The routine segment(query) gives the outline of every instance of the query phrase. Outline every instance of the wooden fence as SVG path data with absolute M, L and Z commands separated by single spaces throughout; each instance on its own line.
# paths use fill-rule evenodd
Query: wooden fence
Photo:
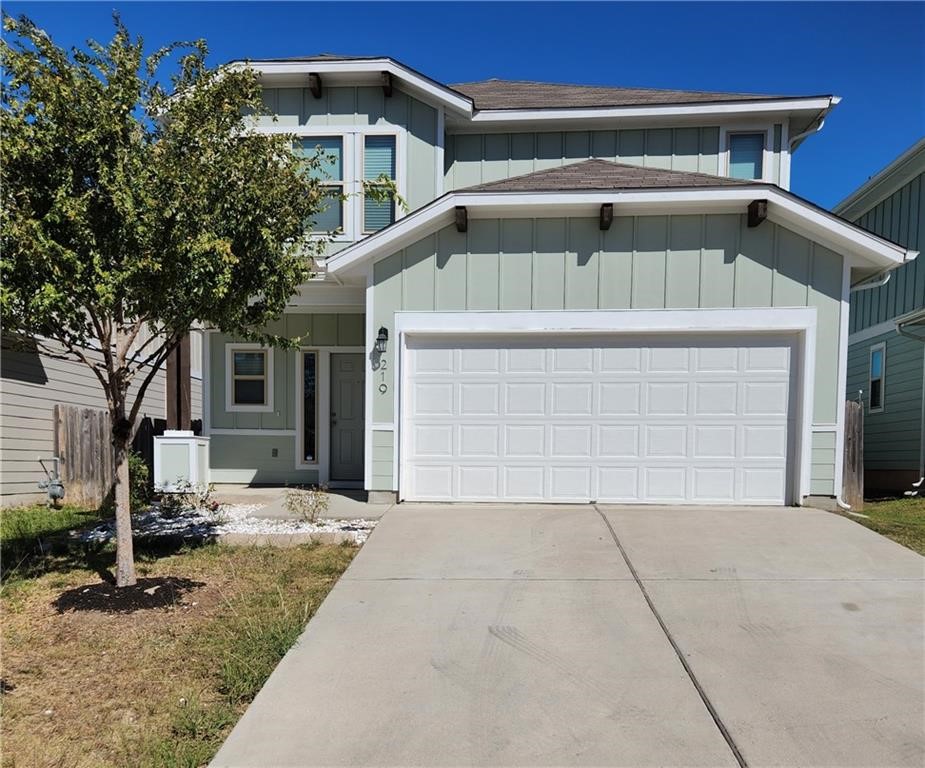
M 60 404 L 55 404 L 53 414 L 55 455 L 63 459 L 59 469 L 65 488 L 65 502 L 90 507 L 98 507 L 110 496 L 114 483 L 114 464 L 109 415 L 106 411 Z M 150 479 L 153 475 L 154 437 L 164 433 L 166 420 L 144 417 L 137 426 L 131 449 L 140 455 L 148 466 Z M 191 425 L 196 435 L 201 433 L 201 420 L 194 420 Z
M 864 494 L 863 417 L 863 405 L 855 401 L 846 401 L 845 406 L 845 430 L 842 499 L 856 511 L 863 509 Z

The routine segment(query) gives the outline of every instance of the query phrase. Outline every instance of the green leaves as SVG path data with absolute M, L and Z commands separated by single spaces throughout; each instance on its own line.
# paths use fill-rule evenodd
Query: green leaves
M 132 37 L 116 16 L 114 38 L 106 45 L 89 42 L 85 50 L 62 51 L 30 19 L 3 17 L 7 36 L 0 44 L 0 62 L 9 80 L 0 103 L 2 214 L 0 221 L 0 312 L 4 326 L 14 332 L 57 339 L 70 344 L 106 347 L 140 319 L 167 342 L 185 333 L 197 321 L 237 336 L 288 343 L 260 331 L 280 314 L 300 283 L 309 277 L 313 258 L 323 252 L 327 240 L 308 236 L 303 223 L 312 219 L 323 199 L 316 181 L 300 170 L 306 161 L 291 152 L 292 137 L 254 133 L 246 115 L 262 112 L 260 83 L 252 69 L 207 67 L 205 42 L 177 43 L 145 56 L 141 39 Z M 166 89 L 156 77 L 165 62 L 177 55 L 176 71 Z M 88 323 L 88 313 L 100 322 Z

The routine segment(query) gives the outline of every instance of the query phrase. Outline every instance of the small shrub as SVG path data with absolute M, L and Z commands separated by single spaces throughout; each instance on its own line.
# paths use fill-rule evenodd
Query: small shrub
M 169 492 L 163 491 L 161 496 L 160 507 L 161 516 L 170 519 L 176 518 L 182 515 L 196 511 L 218 512 L 220 505 L 212 496 L 215 485 L 193 484 L 186 480 L 178 480 L 173 486 L 173 490 Z
M 309 489 L 299 488 L 287 488 L 285 502 L 286 509 L 290 512 L 309 522 L 313 523 L 328 510 L 330 501 L 329 495 L 326 486 L 313 486 Z
M 148 506 L 151 496 L 150 476 L 148 466 L 140 454 L 133 452 L 129 454 L 130 500 L 131 509 L 134 513 Z

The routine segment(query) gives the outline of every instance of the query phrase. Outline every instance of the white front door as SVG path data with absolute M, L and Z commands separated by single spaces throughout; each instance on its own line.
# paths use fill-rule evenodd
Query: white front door
M 401 420 L 402 439 L 400 495 L 411 500 L 785 504 L 789 501 L 794 448 L 795 338 L 765 334 L 696 335 L 674 333 L 626 336 L 492 337 L 407 337 Z

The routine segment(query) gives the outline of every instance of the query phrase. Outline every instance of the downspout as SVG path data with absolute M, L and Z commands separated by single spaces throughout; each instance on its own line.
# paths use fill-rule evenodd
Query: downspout
M 867 290 L 884 286 L 889 282 L 895 267 L 891 267 L 890 269 L 876 274 L 870 278 L 850 288 L 851 292 Z

